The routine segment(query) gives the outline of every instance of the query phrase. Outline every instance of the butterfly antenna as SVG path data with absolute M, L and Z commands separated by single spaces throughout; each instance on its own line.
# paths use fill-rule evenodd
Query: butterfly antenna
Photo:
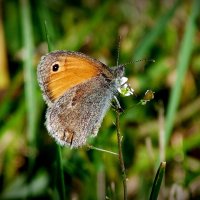
M 117 55 L 117 59 L 116 66 L 119 66 L 119 62 L 120 52 L 121 40 L 121 36 L 118 37 L 118 42 Z M 138 62 L 143 62 L 141 61 L 150 62 L 155 62 L 155 60 L 153 59 L 141 59 L 133 61 L 123 64 L 123 66 L 124 66 Z
M 120 65 L 119 64 L 120 49 L 121 37 L 122 36 L 119 36 L 118 41 L 117 55 L 117 64 L 116 62 L 117 65 L 116 66 Z
M 155 62 L 155 60 L 153 59 L 141 59 L 133 61 L 123 64 L 124 66 L 138 62 L 143 62 L 141 61 L 150 62 Z

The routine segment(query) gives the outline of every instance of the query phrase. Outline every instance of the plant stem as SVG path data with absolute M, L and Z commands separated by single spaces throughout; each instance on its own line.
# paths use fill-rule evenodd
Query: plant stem
M 120 122 L 119 124 L 120 120 L 119 122 L 120 115 L 120 111 L 118 109 L 116 112 L 117 117 L 116 115 L 116 124 L 117 134 L 118 144 L 119 158 L 122 175 L 123 181 L 124 196 L 124 200 L 127 200 L 127 189 L 126 178 L 126 174 L 124 162 L 122 151 L 122 146 L 121 141 L 122 143 L 122 138 L 120 132 Z
M 57 143 L 56 146 L 56 154 L 57 152 L 56 159 L 57 159 L 56 162 L 57 177 L 56 184 L 55 182 L 57 190 L 59 194 L 59 198 L 60 200 L 64 200 L 66 199 L 65 192 L 64 174 L 63 170 L 62 159 L 61 148 Z

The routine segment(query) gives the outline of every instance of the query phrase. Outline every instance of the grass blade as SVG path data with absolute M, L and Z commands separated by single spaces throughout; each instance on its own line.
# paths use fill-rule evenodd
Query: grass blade
M 153 184 L 149 200 L 156 200 L 158 197 L 158 193 L 159 195 L 160 188 L 162 181 L 165 171 L 166 166 L 166 162 L 161 162 L 156 174 Z
M 32 168 L 35 155 L 36 130 L 37 118 L 37 108 L 38 108 L 36 95 L 37 91 L 36 86 L 36 73 L 34 68 L 33 65 L 34 45 L 32 31 L 32 26 L 30 10 L 29 1 L 27 0 L 22 0 L 20 1 L 21 5 L 21 16 L 22 28 L 24 51 L 24 59 L 23 64 L 24 68 L 25 90 L 25 99 L 27 106 L 28 129 L 27 131 L 28 137 L 27 135 L 30 151 L 30 156 L 29 154 L 30 162 L 30 168 Z
M 182 42 L 178 58 L 177 69 L 177 75 L 175 84 L 173 88 L 172 89 L 168 106 L 167 111 L 166 121 L 165 128 L 165 144 L 166 146 L 168 142 L 172 131 L 175 119 L 176 112 L 178 107 L 181 95 L 182 88 L 185 76 L 186 73 L 189 66 L 189 62 L 192 51 L 193 46 L 194 46 L 191 40 L 194 38 L 195 34 L 195 27 L 196 29 L 195 20 L 196 20 L 199 13 L 200 7 L 200 1 L 196 0 L 195 0 L 192 5 L 191 14 L 188 19 L 185 29 L 185 33 Z

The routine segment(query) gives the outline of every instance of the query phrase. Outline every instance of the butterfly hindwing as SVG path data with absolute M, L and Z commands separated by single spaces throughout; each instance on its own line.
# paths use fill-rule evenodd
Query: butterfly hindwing
M 94 78 L 89 81 L 79 85 L 71 89 L 60 98 L 52 107 L 48 109 L 46 125 L 50 133 L 57 141 L 59 143 L 63 145 L 67 144 L 73 147 L 78 147 L 83 145 L 89 135 L 96 135 L 104 116 L 106 112 L 110 106 L 110 102 L 114 95 L 112 91 L 110 90 L 109 83 L 105 82 L 103 76 L 102 79 L 98 79 Z M 88 93 L 88 88 L 90 92 Z M 102 91 L 102 87 L 104 88 Z

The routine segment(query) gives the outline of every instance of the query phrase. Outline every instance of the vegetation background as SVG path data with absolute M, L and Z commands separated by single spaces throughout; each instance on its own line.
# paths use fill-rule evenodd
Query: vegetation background
M 159 199 L 200 199 L 200 77 L 200 1 L 196 0 L 186 1 L 165 0 L 161 1 L 132 0 L 47 0 L 39 1 L 17 0 L 0 0 L 0 6 L 0 199 L 65 199 L 98 199 L 122 199 L 123 195 L 122 181 L 118 158 L 111 154 L 86 148 L 72 149 L 63 146 L 60 151 L 55 142 L 48 134 L 44 126 L 46 106 L 41 96 L 41 92 L 37 83 L 36 68 L 41 56 L 48 52 L 45 29 L 45 23 L 54 49 L 60 49 L 80 51 L 111 66 L 116 64 L 117 56 L 118 36 L 121 36 L 120 57 L 120 63 L 125 63 L 139 59 L 150 58 L 157 62 L 139 62 L 126 66 L 126 74 L 129 78 L 130 84 L 135 91 L 135 95 L 128 97 L 118 97 L 124 111 L 120 118 L 120 126 L 123 137 L 122 145 L 127 175 L 128 199 L 148 199 L 156 171 L 160 161 L 167 161 L 165 177 L 160 193 Z M 114 152 L 118 151 L 115 121 L 115 112 L 111 109 L 107 114 L 97 137 L 87 140 L 90 145 Z M 148 89 L 155 91 L 155 98 L 145 105 L 138 104 Z M 64 188 L 60 183 L 64 180 Z

